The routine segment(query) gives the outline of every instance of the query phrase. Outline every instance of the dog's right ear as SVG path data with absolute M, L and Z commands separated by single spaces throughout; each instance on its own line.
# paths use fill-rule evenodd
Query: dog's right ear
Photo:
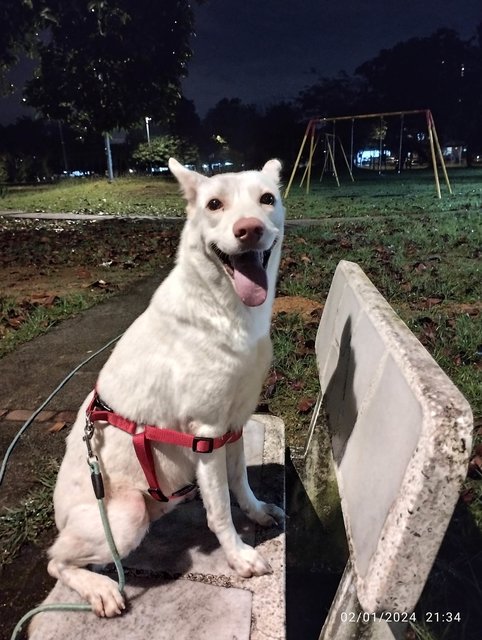
M 176 178 L 182 190 L 184 196 L 189 203 L 194 201 L 199 184 L 206 178 L 200 174 L 186 168 L 176 160 L 173 158 L 169 158 L 168 165 L 170 170 Z
M 262 172 L 266 174 L 279 186 L 280 180 L 280 176 L 282 167 L 281 162 L 277 159 L 272 159 L 267 161 L 263 167 Z

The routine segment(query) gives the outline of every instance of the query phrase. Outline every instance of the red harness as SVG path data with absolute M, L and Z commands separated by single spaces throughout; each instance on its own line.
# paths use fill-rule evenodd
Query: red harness
M 140 424 L 122 417 L 103 404 L 95 390 L 94 395 L 86 411 L 86 417 L 88 424 L 92 425 L 98 421 L 105 422 L 131 434 L 135 451 L 148 483 L 148 492 L 156 501 L 165 502 L 184 495 L 191 491 L 196 486 L 191 484 L 175 492 L 168 498 L 162 493 L 156 475 L 154 461 L 150 443 L 152 441 L 189 448 L 196 453 L 210 453 L 228 443 L 236 442 L 242 435 L 242 429 L 238 432 L 229 431 L 222 436 L 215 438 L 199 437 L 169 429 L 161 428 L 151 425 Z M 138 427 L 143 429 L 137 433 Z

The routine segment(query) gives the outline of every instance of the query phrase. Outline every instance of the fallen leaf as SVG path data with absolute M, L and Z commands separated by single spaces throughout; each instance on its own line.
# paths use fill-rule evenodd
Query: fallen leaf
M 442 303 L 443 302 L 443 298 L 437 297 L 430 297 L 426 299 L 426 304 L 429 309 L 434 306 Z
M 474 455 L 482 457 L 482 444 L 478 444 L 474 449 Z
M 472 304 L 471 304 L 462 303 L 457 305 L 457 310 L 459 313 L 463 313 L 470 316 L 478 316 L 480 313 L 480 307 L 476 305 Z
M 353 247 L 352 241 L 348 238 L 342 238 L 339 243 L 341 248 L 344 249 L 352 249 Z
M 91 277 L 92 275 L 89 270 L 82 266 L 79 266 L 75 271 L 75 272 L 78 277 L 87 279 Z
M 67 427 L 67 423 L 64 421 L 55 422 L 52 426 L 47 429 L 47 432 L 52 433 L 56 433 Z
M 99 289 L 104 291 L 108 291 L 112 290 L 112 288 L 111 284 L 101 279 L 100 279 L 88 285 L 90 289 Z
M 298 344 L 297 349 L 296 347 L 295 354 L 298 356 L 302 356 L 311 355 L 315 353 L 315 340 L 305 340 L 302 344 Z
M 322 316 L 323 313 L 324 305 L 320 305 L 319 307 L 314 309 L 310 312 L 310 316 L 315 319 L 320 320 Z
M 475 496 L 475 491 L 471 488 L 466 490 L 465 490 L 461 493 L 460 497 L 462 501 L 466 504 L 470 504 L 474 500 Z
M 55 294 L 47 293 L 33 293 L 27 301 L 33 304 L 48 307 L 52 307 L 55 303 L 59 301 L 59 297 Z
M 300 380 L 296 380 L 296 381 L 291 382 L 289 386 L 292 389 L 295 391 L 300 391 L 304 386 L 304 382 Z
M 298 412 L 304 414 L 308 413 L 316 403 L 316 398 L 312 398 L 304 397 L 299 401 L 298 406 Z
M 13 318 L 8 318 L 6 321 L 9 326 L 15 329 L 19 328 L 24 321 L 25 321 L 25 317 L 22 316 L 18 316 Z
M 423 271 L 427 270 L 427 266 L 422 262 L 417 262 L 413 265 L 412 269 L 419 272 L 423 272 Z
M 477 455 L 470 460 L 468 467 L 468 476 L 471 478 L 482 479 L 482 457 Z

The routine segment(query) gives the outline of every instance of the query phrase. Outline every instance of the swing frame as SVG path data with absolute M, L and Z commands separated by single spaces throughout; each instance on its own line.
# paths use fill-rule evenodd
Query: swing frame
M 307 195 L 310 191 L 313 156 L 319 141 L 320 134 L 315 142 L 316 131 L 319 126 L 332 122 L 333 134 L 325 134 L 325 150 L 329 150 L 323 167 L 322 178 L 324 173 L 329 155 L 332 170 L 339 187 L 340 185 L 335 164 L 335 146 L 336 142 L 335 127 L 338 121 L 351 121 L 350 152 L 350 159 L 349 170 L 352 181 L 354 181 L 352 171 L 354 155 L 354 128 L 356 120 L 380 118 L 381 123 L 388 117 L 400 117 L 400 139 L 398 159 L 398 173 L 401 173 L 401 161 L 402 141 L 405 116 L 420 114 L 425 114 L 436 192 L 440 200 L 442 196 L 437 161 L 439 161 L 449 194 L 453 194 L 447 171 L 437 133 L 433 116 L 429 109 L 415 110 L 388 112 L 332 117 L 317 117 L 309 119 L 284 195 L 284 199 L 288 197 L 307 142 L 309 140 L 309 153 L 307 163 L 300 186 L 306 181 L 305 188 Z M 383 140 L 380 134 L 380 152 L 379 173 L 381 173 L 381 160 L 383 148 Z M 343 146 L 339 140 L 340 145 L 347 167 L 348 161 Z M 330 145 L 330 136 L 333 141 Z

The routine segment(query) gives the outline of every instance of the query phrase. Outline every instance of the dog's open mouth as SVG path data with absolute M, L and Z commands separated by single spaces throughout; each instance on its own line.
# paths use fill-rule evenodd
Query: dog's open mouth
M 266 270 L 274 243 L 271 248 L 265 251 L 248 251 L 230 256 L 223 252 L 213 243 L 210 246 L 223 265 L 226 271 L 233 281 L 233 285 L 236 292 L 245 305 L 253 307 L 263 304 L 267 296 L 268 282 Z

